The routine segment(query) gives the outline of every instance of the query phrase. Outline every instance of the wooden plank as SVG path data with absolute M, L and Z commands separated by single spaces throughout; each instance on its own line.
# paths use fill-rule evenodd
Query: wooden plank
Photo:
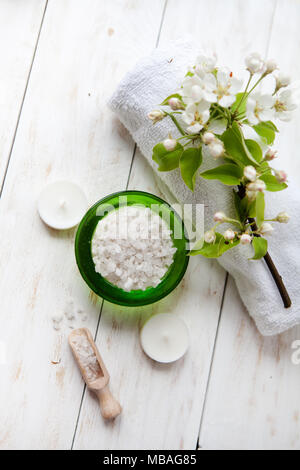
M 298 390 L 300 386 L 299 366 L 293 364 L 291 358 L 293 351 L 292 342 L 300 338 L 300 328 L 298 327 L 273 338 L 263 338 L 259 333 L 244 309 L 233 282 L 230 281 L 226 294 L 209 391 L 200 438 L 200 444 L 205 449 L 300 449 L 299 419 L 300 411 Z M 280 0 L 277 4 L 268 53 L 268 57 L 274 57 L 285 72 L 290 73 L 294 79 L 300 78 L 300 63 L 298 59 L 300 42 L 299 22 L 300 14 L 300 2 L 291 0 L 285 1 Z M 299 136 L 298 125 L 300 114 L 298 110 L 292 122 L 280 126 L 281 131 L 278 140 L 279 157 L 277 166 L 288 170 L 296 184 L 299 179 L 300 169 L 298 158 Z
M 59 233 L 46 228 L 37 216 L 36 203 L 40 191 L 48 182 L 66 178 L 79 183 L 92 203 L 107 194 L 124 188 L 127 181 L 134 145 L 127 133 L 107 109 L 106 101 L 113 91 L 119 79 L 138 58 L 149 51 L 155 44 L 164 4 L 159 0 L 148 2 L 125 1 L 103 2 L 96 0 L 52 0 L 48 6 L 17 135 L 0 207 L 1 244 L 0 251 L 0 265 L 2 273 L 0 287 L 2 326 L 0 338 L 6 345 L 8 359 L 6 366 L 1 366 L 0 400 L 2 404 L 0 430 L 0 448 L 47 449 L 70 448 L 78 414 L 83 388 L 83 384 L 66 342 L 67 328 L 59 335 L 52 328 L 51 315 L 63 312 L 67 301 L 72 297 L 77 306 L 83 306 L 89 316 L 85 324 L 95 333 L 100 307 L 89 292 L 79 274 L 74 259 L 74 231 Z M 50 362 L 58 357 L 62 360 L 56 366 Z
M 1 59 L 0 82 L 0 188 L 1 188 L 9 156 L 19 115 L 36 44 L 41 23 L 45 7 L 46 0 L 29 0 L 24 2 L 7 0 L 0 1 L 0 53 Z
M 225 279 L 225 273 L 216 262 L 193 258 L 183 283 L 167 298 L 155 306 L 139 309 L 136 313 L 104 303 L 97 343 L 110 365 L 112 373 L 112 384 L 124 407 L 124 412 L 120 420 L 108 427 L 100 419 L 97 404 L 87 394 L 84 398 L 75 444 L 75 449 L 195 449 L 213 349 Z M 261 47 L 266 43 L 271 24 L 274 5 L 272 1 L 264 3 L 264 28 L 253 38 L 252 27 L 258 2 L 247 2 L 235 1 L 227 2 L 225 13 L 222 0 L 184 2 L 169 0 L 161 33 L 160 44 L 189 32 L 199 44 L 217 51 L 221 60 L 237 68 L 249 46 Z M 159 365 L 147 359 L 142 352 L 139 343 L 139 330 L 146 318 L 153 313 L 167 311 L 183 316 L 190 330 L 191 338 L 190 351 L 183 361 L 168 366 Z M 161 194 L 151 172 L 137 151 L 129 187 Z M 212 25 L 218 33 L 212 35 Z
M 106 302 L 102 313 L 97 342 L 99 349 L 107 360 L 111 373 L 111 385 L 122 404 L 124 411 L 120 419 L 108 427 L 101 419 L 97 403 L 87 394 L 84 399 L 75 445 L 75 449 L 192 449 L 196 447 L 200 416 L 209 366 L 224 281 L 224 273 L 221 267 L 208 260 L 199 261 L 193 257 L 190 263 L 185 279 L 173 293 L 155 305 L 133 310 L 114 306 Z M 173 364 L 167 365 L 159 364 L 147 358 L 142 351 L 139 342 L 139 330 L 149 316 L 160 312 L 172 312 L 181 316 L 189 328 L 191 339 L 190 349 L 185 358 Z M 149 166 L 138 152 L 135 159 L 129 189 L 141 189 L 162 196 Z

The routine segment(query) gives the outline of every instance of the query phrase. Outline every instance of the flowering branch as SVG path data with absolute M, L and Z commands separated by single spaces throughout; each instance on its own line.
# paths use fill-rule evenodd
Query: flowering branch
M 239 244 L 244 245 L 251 244 L 254 250 L 253 260 L 264 258 L 279 290 L 286 307 L 290 306 L 291 302 L 278 272 L 267 251 L 268 245 L 266 237 L 275 229 L 270 222 L 288 223 L 289 217 L 286 212 L 281 212 L 273 219 L 265 219 L 265 191 L 281 191 L 287 187 L 287 175 L 283 170 L 279 171 L 270 166 L 270 162 L 278 155 L 272 147 L 278 129 L 271 120 L 275 119 L 286 121 L 290 120 L 296 104 L 289 77 L 279 73 L 274 74 L 278 66 L 273 60 L 263 61 L 257 52 L 246 57 L 246 68 L 250 74 L 246 86 L 241 93 L 242 81 L 235 77 L 229 69 L 216 67 L 216 57 L 201 56 L 197 58 L 196 65 L 188 71 L 179 90 L 161 103 L 162 108 L 149 113 L 149 118 L 155 123 L 169 117 L 181 135 L 177 140 L 171 135 L 153 148 L 153 159 L 158 165 L 159 171 L 171 171 L 179 167 L 183 180 L 190 190 L 194 190 L 204 153 L 221 162 L 215 168 L 200 173 L 201 178 L 221 181 L 224 185 L 235 186 L 234 197 L 237 219 L 230 218 L 222 212 L 217 212 L 214 217 L 215 225 L 204 234 L 203 246 L 198 250 L 191 250 L 190 255 L 200 254 L 207 257 L 218 257 Z M 269 93 L 262 93 L 256 90 L 265 77 L 270 75 L 275 78 L 274 89 Z M 256 140 L 246 139 L 243 131 L 250 126 L 258 136 Z M 216 231 L 224 223 L 233 225 L 222 233 Z M 257 80 L 250 86 L 254 76 Z

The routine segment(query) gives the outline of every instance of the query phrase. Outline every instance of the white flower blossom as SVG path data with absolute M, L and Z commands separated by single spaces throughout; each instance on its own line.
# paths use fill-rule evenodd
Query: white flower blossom
M 292 111 L 294 111 L 297 107 L 297 105 L 294 99 L 293 93 L 291 89 L 286 89 L 284 90 L 283 90 L 279 93 L 275 95 L 275 104 L 274 102 L 275 117 L 283 121 L 290 121 L 292 117 Z
M 250 235 L 247 233 L 243 233 L 240 237 L 240 241 L 242 245 L 247 245 L 251 243 L 252 239 L 251 235 Z
M 153 110 L 148 114 L 148 118 L 153 121 L 154 125 L 157 122 L 161 121 L 166 115 L 163 111 L 159 110 Z
M 216 239 L 216 235 L 213 229 L 210 230 L 204 233 L 204 239 L 206 243 L 210 244 L 214 243 Z
M 227 128 L 227 121 L 224 119 L 213 119 L 208 125 L 208 131 L 218 135 L 222 135 L 225 131 Z
M 217 222 L 223 222 L 227 220 L 227 218 L 225 214 L 226 213 L 220 212 L 216 212 L 214 215 L 214 221 Z
M 176 139 L 170 138 L 168 138 L 164 140 L 163 143 L 164 146 L 167 151 L 171 151 L 174 150 L 177 144 L 177 143 Z
M 272 233 L 274 229 L 272 225 L 271 224 L 267 222 L 263 222 L 260 227 L 259 229 L 259 233 L 262 235 L 267 235 Z
M 247 56 L 245 60 L 245 63 L 248 71 L 253 74 L 254 73 L 262 72 L 264 68 L 264 62 L 259 53 L 254 52 Z
M 234 77 L 232 73 L 227 69 L 223 68 L 218 70 L 217 75 L 217 83 L 216 88 L 214 92 L 216 94 L 217 100 L 220 105 L 221 106 L 226 108 L 230 106 L 234 103 L 236 99 L 236 95 L 241 89 L 242 85 L 242 81 Z
M 208 73 L 201 77 L 195 74 L 192 76 L 188 76 L 184 79 L 180 93 L 183 99 L 184 103 L 188 104 L 199 103 L 202 99 L 209 103 L 216 102 L 216 97 L 214 92 L 216 88 L 216 80 L 213 74 Z
M 203 127 L 205 123 L 209 120 L 210 115 L 209 108 L 211 104 L 205 101 L 201 101 L 200 103 L 196 104 L 196 103 L 188 105 L 186 109 L 182 114 L 182 118 L 184 122 L 188 125 L 187 132 L 190 134 L 199 133 Z
M 248 97 L 246 109 L 246 113 L 248 121 L 253 125 L 257 124 L 261 121 L 267 121 L 272 119 L 274 115 L 274 112 L 272 108 L 275 102 L 275 98 L 273 96 L 266 94 L 262 94 L 258 92 L 252 94 Z
M 203 55 L 199 55 L 197 58 L 195 68 L 196 73 L 202 77 L 205 73 L 209 73 L 213 71 L 215 69 L 216 65 L 217 58 L 216 55 L 209 56 Z
M 282 212 L 278 213 L 278 214 L 276 218 L 276 222 L 277 221 L 280 223 L 288 223 L 290 219 L 290 216 L 285 212 Z
M 235 232 L 231 229 L 227 229 L 224 233 L 223 235 L 226 241 L 230 241 L 234 239 L 235 237 Z
M 277 63 L 272 59 L 268 59 L 265 63 L 265 73 L 267 74 L 271 73 L 277 69 L 278 67 Z
M 249 165 L 244 168 L 244 172 L 243 173 L 246 179 L 247 178 L 249 181 L 254 182 L 256 180 L 257 174 L 256 170 L 253 166 Z
M 276 88 L 277 90 L 283 87 L 287 87 L 291 82 L 291 77 L 288 75 L 281 72 L 277 74 L 275 78 L 276 78 Z

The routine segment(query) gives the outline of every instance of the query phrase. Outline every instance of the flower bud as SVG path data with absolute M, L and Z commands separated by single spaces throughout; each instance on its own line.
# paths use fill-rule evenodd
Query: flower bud
M 285 172 L 282 170 L 278 171 L 275 172 L 276 179 L 277 177 L 278 182 L 282 183 L 287 181 L 287 176 L 286 172 Z
M 216 237 L 215 233 L 213 229 L 210 230 L 206 232 L 205 231 L 204 237 L 204 241 L 209 244 L 211 244 L 215 242 L 216 238 Z
M 176 139 L 170 138 L 168 138 L 164 140 L 163 143 L 164 146 L 167 151 L 171 151 L 174 150 L 177 144 L 177 143 Z
M 264 160 L 270 161 L 274 159 L 275 158 L 276 158 L 277 151 L 270 148 L 269 148 L 266 153 L 264 158 L 266 159 Z
M 215 135 L 211 132 L 205 132 L 202 137 L 202 139 L 203 143 L 207 145 L 210 144 L 216 140 L 215 137 Z
M 250 73 L 257 73 L 262 71 L 264 66 L 264 63 L 261 57 L 258 53 L 252 53 L 246 57 L 245 62 L 247 69 Z
M 188 127 L 187 128 L 186 130 L 188 134 L 198 134 L 201 130 L 203 127 L 199 122 L 195 122 L 194 124 Z
M 225 239 L 225 240 L 230 241 L 234 239 L 235 237 L 235 232 L 231 229 L 227 229 L 224 233 L 223 235 Z
M 267 235 L 272 233 L 274 229 L 272 225 L 271 224 L 267 222 L 263 222 L 260 227 L 259 232 L 262 235 Z
M 227 218 L 225 214 L 222 212 L 216 212 L 214 215 L 214 221 L 217 222 L 225 222 Z
M 277 69 L 278 68 L 277 64 L 274 59 L 270 59 L 266 61 L 265 66 L 266 68 L 265 73 L 267 74 L 271 73 Z
M 291 82 L 291 77 L 288 75 L 281 73 L 279 73 L 276 77 L 276 88 L 277 90 L 283 87 L 287 87 Z
M 257 179 L 257 180 L 247 185 L 247 189 L 250 191 L 257 191 L 262 192 L 266 189 L 266 185 L 265 182 L 259 179 Z
M 176 98 L 177 97 L 173 97 L 168 100 L 168 103 L 171 109 L 175 111 L 176 110 L 184 109 L 184 107 L 180 99 Z
M 218 140 L 219 141 L 215 141 L 208 145 L 209 150 L 212 157 L 217 158 L 222 157 L 222 156 L 224 153 L 224 146 L 222 142 Z
M 245 178 L 252 182 L 254 182 L 256 180 L 256 176 L 257 176 L 256 170 L 253 166 L 249 165 L 244 168 L 244 174 Z
M 276 220 L 280 223 L 288 223 L 290 219 L 290 216 L 285 212 L 281 212 L 277 215 Z
M 148 115 L 148 118 L 153 121 L 154 125 L 157 122 L 161 121 L 165 116 L 165 113 L 163 111 L 159 110 L 153 110 L 155 111 L 151 111 Z
M 254 201 L 255 200 L 257 195 L 257 191 L 252 191 L 247 188 L 246 191 L 246 195 L 250 202 Z
M 252 239 L 252 237 L 247 233 L 243 233 L 240 237 L 240 241 L 242 245 L 247 245 L 251 243 Z

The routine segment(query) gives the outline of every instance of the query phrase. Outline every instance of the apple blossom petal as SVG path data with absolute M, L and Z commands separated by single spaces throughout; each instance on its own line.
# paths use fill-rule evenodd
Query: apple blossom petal
M 221 119 L 217 120 L 212 120 L 208 127 L 208 131 L 215 133 L 213 134 L 221 135 L 225 132 L 227 125 L 227 121 L 224 119 Z
M 260 96 L 258 100 L 259 104 L 264 107 L 270 107 L 274 104 L 275 100 L 275 98 L 271 95 L 265 94 Z
M 236 98 L 234 95 L 225 95 L 219 100 L 219 104 L 224 107 L 226 108 L 230 106 L 235 102 Z
M 220 69 L 222 70 L 218 70 L 217 75 L 217 80 L 218 84 L 222 86 L 222 87 L 226 87 L 228 84 L 229 77 L 229 73 L 227 71 Z

